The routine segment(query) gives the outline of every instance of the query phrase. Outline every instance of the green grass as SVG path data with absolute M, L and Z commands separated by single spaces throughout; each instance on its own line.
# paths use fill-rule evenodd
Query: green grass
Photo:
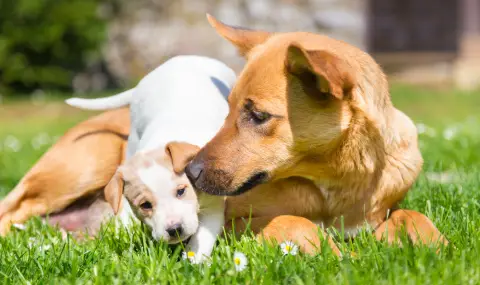
M 336 259 L 327 249 L 316 256 L 283 256 L 278 246 L 258 244 L 246 235 L 241 240 L 221 239 L 214 252 L 211 266 L 203 265 L 192 265 L 181 259 L 181 247 L 169 247 L 164 244 L 153 242 L 145 231 L 137 227 L 130 233 L 123 231 L 116 232 L 111 224 L 97 239 L 77 243 L 69 238 L 62 241 L 60 232 L 44 226 L 37 220 L 29 221 L 26 231 L 14 231 L 8 238 L 0 239 L 0 282 L 14 284 L 168 284 L 389 284 L 480 284 L 480 93 L 449 92 L 395 85 L 392 91 L 394 103 L 417 122 L 423 123 L 425 132 L 420 135 L 420 144 L 425 161 L 424 171 L 401 206 L 427 214 L 453 244 L 435 255 L 435 250 L 427 247 L 407 245 L 401 248 L 376 241 L 368 233 L 362 233 L 352 242 L 337 242 L 346 256 L 341 260 Z M 20 102 L 11 102 L 0 106 L 0 196 L 6 194 L 55 139 L 69 127 L 91 114 L 62 107 L 60 103 L 50 102 L 39 107 Z M 245 271 L 236 273 L 232 257 L 235 251 L 243 252 L 250 261 Z M 352 250 L 358 254 L 354 259 L 349 255 Z

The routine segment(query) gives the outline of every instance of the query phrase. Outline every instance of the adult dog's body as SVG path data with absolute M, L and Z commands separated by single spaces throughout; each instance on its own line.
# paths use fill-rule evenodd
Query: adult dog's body
M 292 215 L 305 217 L 320 225 L 340 227 L 342 223 L 347 233 L 352 236 L 365 224 L 376 230 L 379 237 L 384 228 L 397 228 L 404 224 L 408 227 L 415 219 L 421 241 L 444 239 L 427 217 L 412 211 L 399 211 L 386 221 L 389 211 L 394 211 L 419 174 L 423 162 L 417 144 L 416 128 L 409 118 L 391 104 L 387 79 L 381 69 L 369 55 L 350 45 L 327 37 L 310 33 L 271 33 L 233 28 L 209 17 L 210 22 L 220 35 L 232 42 L 247 59 L 247 63 L 229 97 L 230 112 L 221 131 L 204 147 L 185 170 L 195 187 L 211 194 L 229 195 L 227 216 L 231 219 L 252 216 L 254 224 L 260 228 L 279 215 Z M 409 233 L 417 241 L 416 230 L 410 226 Z

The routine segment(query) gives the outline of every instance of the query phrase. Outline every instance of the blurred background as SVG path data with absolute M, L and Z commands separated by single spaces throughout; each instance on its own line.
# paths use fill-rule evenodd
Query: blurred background
M 408 82 L 434 84 L 451 84 L 462 89 L 473 89 L 480 84 L 480 0 L 235 0 L 34 0 L 0 0 L 0 91 L 3 96 L 15 96 L 37 92 L 55 91 L 81 93 L 94 92 L 131 85 L 169 57 L 180 54 L 200 54 L 219 58 L 237 70 L 241 69 L 243 62 L 231 45 L 219 37 L 208 24 L 205 18 L 206 11 L 230 24 L 272 31 L 294 31 L 299 30 L 323 33 L 357 46 L 371 53 L 393 78 Z
M 95 97 L 109 95 L 134 84 L 146 74 L 171 56 L 182 54 L 197 54 L 211 56 L 222 60 L 239 72 L 245 62 L 230 44 L 218 36 L 205 19 L 206 12 L 229 24 L 271 31 L 308 31 L 322 33 L 355 45 L 368 52 L 378 61 L 389 75 L 393 100 L 396 106 L 412 117 L 418 124 L 421 135 L 448 141 L 460 133 L 458 126 L 468 121 L 468 130 L 477 125 L 480 106 L 480 0 L 135 0 L 0 0 L 0 197 L 3 190 L 10 189 L 33 163 L 65 130 L 95 113 L 82 111 L 65 106 L 62 100 L 71 96 Z M 474 159 L 479 156 L 472 151 Z

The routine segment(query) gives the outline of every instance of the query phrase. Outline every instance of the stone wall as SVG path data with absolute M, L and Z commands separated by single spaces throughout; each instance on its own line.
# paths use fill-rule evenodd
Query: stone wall
M 240 70 L 244 63 L 230 44 L 218 36 L 208 23 L 205 16 L 207 12 L 228 24 L 271 31 L 309 31 L 323 33 L 350 43 L 361 48 L 365 48 L 366 30 L 366 0 L 199 0 L 118 0 L 108 4 L 104 4 L 98 12 L 111 19 L 108 34 L 108 39 L 104 48 L 104 54 L 109 71 L 123 84 L 130 84 L 143 76 L 171 56 L 182 54 L 196 54 L 214 57 L 223 61 L 236 70 Z

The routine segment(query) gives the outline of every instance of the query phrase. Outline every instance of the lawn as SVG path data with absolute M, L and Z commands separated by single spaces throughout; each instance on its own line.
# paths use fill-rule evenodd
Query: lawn
M 420 132 L 420 144 L 425 161 L 424 170 L 401 206 L 427 214 L 452 243 L 438 254 L 429 247 L 407 245 L 401 248 L 376 241 L 368 233 L 362 233 L 353 241 L 343 242 L 341 238 L 336 239 L 344 255 L 344 259 L 338 260 L 326 249 L 316 256 L 294 255 L 283 256 L 279 246 L 258 244 L 246 235 L 241 240 L 221 239 L 215 250 L 210 265 L 192 265 L 181 258 L 182 247 L 169 247 L 164 244 L 153 242 L 139 226 L 130 233 L 122 230 L 117 233 L 112 225 L 105 227 L 103 234 L 97 239 L 84 242 L 76 242 L 70 238 L 62 239 L 59 231 L 44 226 L 37 220 L 30 221 L 24 231 L 15 230 L 6 238 L 0 238 L 0 279 L 3 284 L 174 284 L 404 284 L 480 284 L 480 144 L 480 92 L 461 92 L 394 85 L 391 93 L 395 105 L 414 119 Z M 4 102 L 0 107 L 0 197 L 6 194 L 58 136 L 71 126 L 91 114 L 66 107 L 59 100 L 44 100 Z M 248 261 L 245 270 L 237 272 L 233 260 L 234 252 L 244 253 Z M 355 258 L 349 254 L 354 251 Z

